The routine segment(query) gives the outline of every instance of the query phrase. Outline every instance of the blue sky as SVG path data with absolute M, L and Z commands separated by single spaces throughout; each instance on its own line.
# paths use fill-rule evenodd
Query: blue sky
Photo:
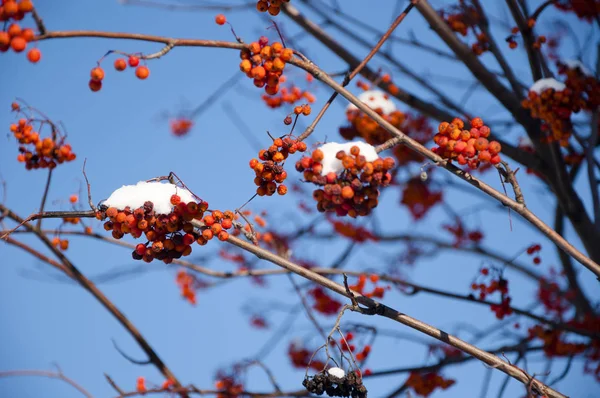
M 145 81 L 137 80 L 130 69 L 120 74 L 112 69 L 113 58 L 106 61 L 104 87 L 98 94 L 88 90 L 89 71 L 107 50 L 150 53 L 160 50 L 160 45 L 132 41 L 85 38 L 52 40 L 39 43 L 43 58 L 38 65 L 28 63 L 24 54 L 0 53 L 0 123 L 7 133 L 0 146 L 0 175 L 6 183 L 5 203 L 24 217 L 38 208 L 46 172 L 26 170 L 16 162 L 17 148 L 7 128 L 14 119 L 8 108 L 16 96 L 23 99 L 64 125 L 78 160 L 57 169 L 49 196 L 48 209 L 68 209 L 68 195 L 83 192 L 82 161 L 87 158 L 87 172 L 96 204 L 119 186 L 174 172 L 197 194 L 219 209 L 237 208 L 253 194 L 254 186 L 247 163 L 257 152 L 254 142 L 267 146 L 267 131 L 277 134 L 287 131 L 282 123 L 285 112 L 266 109 L 251 81 L 240 74 L 238 85 L 206 107 L 189 136 L 177 139 L 169 134 L 168 116 L 196 107 L 238 71 L 239 56 L 235 50 L 178 47 L 163 58 L 148 63 L 152 75 Z M 196 308 L 181 300 L 174 278 L 176 269 L 157 263 L 142 266 L 130 260 L 130 251 L 83 238 L 72 238 L 67 255 L 90 278 L 114 270 L 142 269 L 132 277 L 99 284 L 100 288 L 134 323 L 183 383 L 212 388 L 216 369 L 256 354 L 299 302 L 287 277 L 274 276 L 263 289 L 242 278 L 199 293 Z M 96 396 L 115 395 L 102 374 L 110 374 L 123 389 L 134 389 L 138 375 L 159 384 L 164 380 L 153 367 L 132 365 L 114 349 L 112 339 L 133 358 L 143 359 L 143 353 L 120 325 L 84 290 L 63 279 L 48 267 L 13 247 L 0 244 L 0 323 L 0 369 L 52 369 L 54 364 Z M 181 12 L 121 5 L 116 1 L 35 2 L 49 30 L 99 30 L 144 33 L 174 37 L 233 40 L 228 28 L 215 25 L 213 11 Z M 546 239 L 512 213 L 512 231 L 505 211 L 457 180 L 445 193 L 446 200 L 472 228 L 482 228 L 486 234 L 484 244 L 510 257 L 535 241 L 543 244 L 541 271 L 557 264 L 557 255 Z M 469 340 L 472 336 L 457 325 L 471 323 L 482 329 L 494 324 L 494 316 L 488 308 L 419 294 L 411 298 L 393 291 L 384 299 L 387 305 Z M 468 100 L 462 98 L 470 73 L 461 66 L 397 44 L 392 47 L 393 53 L 481 117 L 497 120 L 508 118 L 484 90 L 476 90 Z M 465 293 L 482 262 L 481 258 L 445 252 L 406 268 L 406 276 L 425 285 Z M 399 337 L 387 337 L 384 331 L 417 337 L 417 333 L 389 321 L 347 313 L 345 321 L 372 324 L 382 329 L 366 367 L 376 370 L 422 363 L 427 349 Z M 448 215 L 439 207 L 415 224 L 406 209 L 398 207 L 399 189 L 389 187 L 373 217 L 384 231 L 430 233 L 449 238 L 440 228 Z M 264 359 L 285 389 L 300 389 L 303 371 L 293 370 L 285 353 L 289 340 L 300 337 L 315 347 L 321 344 L 305 314 L 298 314 L 290 330 Z M 81 395 L 62 382 L 40 378 L 0 378 L 0 395 L 20 397 L 58 396 L 69 398 Z M 260 198 L 248 206 L 255 211 L 267 210 L 272 224 L 285 231 L 312 220 L 296 210 L 300 196 L 289 195 L 283 198 Z M 459 381 L 454 387 L 433 397 L 478 396 L 487 368 L 475 362 L 447 369 L 443 374 Z M 385 269 L 398 246 L 363 245 L 353 252 L 348 269 Z M 249 42 L 260 35 L 277 36 L 267 20 L 255 12 L 227 12 L 237 34 Z M 522 173 L 520 177 L 529 207 L 547 222 L 552 222 L 554 203 L 540 183 Z M 295 249 L 302 257 L 326 266 L 339 256 L 348 243 L 308 240 Z M 367 8 L 358 0 L 343 2 L 350 13 L 383 30 L 394 13 L 393 1 Z M 343 98 L 337 98 L 308 143 L 336 139 L 339 126 L 345 122 Z M 555 386 L 571 396 L 589 397 L 597 386 L 592 377 L 582 375 L 581 361 L 575 361 L 570 375 Z M 327 72 L 343 71 L 346 65 L 305 34 L 297 46 Z M 535 286 L 508 271 L 515 306 L 526 308 L 534 301 Z M 443 48 L 415 11 L 398 29 L 397 34 L 407 38 L 410 30 L 418 33 L 420 39 Z M 215 254 L 225 246 L 213 241 L 204 249 L 195 248 L 194 255 L 203 255 L 202 264 L 222 270 L 232 268 Z M 384 396 L 403 382 L 404 374 L 366 382 L 372 397 Z M 249 327 L 249 309 L 266 314 L 273 327 L 267 333 Z M 524 82 L 531 83 L 524 52 L 506 52 Z M 246 381 L 253 390 L 267 390 L 271 387 L 260 369 L 252 369 Z M 417 84 L 394 72 L 399 84 L 425 98 L 431 98 Z M 480 340 L 481 347 L 496 347 L 511 340 L 496 333 Z M 580 272 L 589 296 L 598 299 L 597 289 L 587 269 Z M 534 354 L 527 364 L 530 373 L 544 374 L 547 366 Z M 315 83 L 317 100 L 313 108 L 318 110 L 329 96 L 330 90 Z M 290 38 L 301 31 L 282 15 L 277 20 Z M 493 371 L 489 395 L 494 397 L 505 376 Z M 369 51 L 332 32 L 360 58 Z M 507 12 L 492 1 L 484 1 L 500 22 Z M 511 381 L 504 396 L 518 396 L 524 392 L 522 386 Z M 577 181 L 578 190 L 589 205 L 589 189 L 584 178 Z M 499 130 L 504 139 L 516 141 L 521 131 Z M 582 39 L 589 33 L 589 25 L 577 25 L 575 34 Z M 482 177 L 498 189 L 503 189 L 492 172 Z M 565 361 L 554 362 L 550 379 L 562 371 Z M 234 112 L 247 126 L 239 130 L 232 118 Z M 575 57 L 575 46 L 566 45 L 565 57 Z M 375 58 L 371 66 L 389 68 L 381 58 Z M 291 70 L 290 79 L 303 79 L 304 72 Z M 593 65 L 593 51 L 585 54 L 584 63 Z M 552 11 L 546 22 L 555 17 L 571 19 Z M 25 242 L 35 242 L 31 237 L 14 235 Z M 320 317 L 326 328 L 334 321 Z M 406 175 L 418 173 L 418 167 L 405 171 Z M 372 43 L 378 37 L 363 33 Z M 48 219 L 48 228 L 58 224 Z M 574 236 L 568 225 L 567 236 Z M 261 262 L 260 267 L 275 267 Z

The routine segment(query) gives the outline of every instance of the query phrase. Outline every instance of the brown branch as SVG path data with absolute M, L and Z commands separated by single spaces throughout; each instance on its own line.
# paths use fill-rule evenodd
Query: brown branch
M 39 210 L 39 212 L 43 212 L 47 198 L 51 182 L 52 175 L 53 171 L 53 169 L 48 170 L 48 174 L 43 194 Z M 39 220 L 38 218 L 37 229 L 41 228 L 42 218 L 40 218 Z
M 60 371 L 56 372 L 40 370 L 11 370 L 7 371 L 0 371 L 0 377 L 31 376 L 38 376 L 57 379 L 61 380 L 67 383 L 76 389 L 87 398 L 93 398 L 93 396 L 84 388 L 72 379 L 66 376 Z

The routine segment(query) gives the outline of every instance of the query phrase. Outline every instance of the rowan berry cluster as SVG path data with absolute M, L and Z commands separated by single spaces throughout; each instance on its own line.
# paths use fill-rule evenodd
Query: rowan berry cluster
M 526 253 L 530 256 L 534 256 L 532 261 L 535 265 L 539 265 L 541 262 L 541 258 L 535 253 L 539 253 L 541 250 L 541 245 L 539 244 L 533 244 L 527 248 Z
M 390 290 L 392 288 L 389 286 L 378 286 L 379 276 L 375 274 L 372 274 L 368 276 L 365 274 L 361 274 L 358 279 L 357 283 L 348 287 L 366 297 L 373 298 L 383 298 L 386 290 Z M 368 280 L 373 284 L 373 289 L 370 291 L 364 291 Z
M 413 390 L 415 394 L 423 397 L 427 397 L 433 393 L 437 388 L 444 390 L 455 384 L 455 380 L 450 379 L 446 379 L 436 372 L 425 373 L 411 372 L 405 383 L 405 385 Z
M 539 301 L 544 307 L 545 312 L 553 315 L 558 319 L 564 319 L 565 314 L 572 306 L 572 301 L 574 298 L 574 291 L 564 291 L 559 284 L 555 274 L 553 273 L 549 278 L 545 277 L 540 278 L 538 289 L 536 294 Z
M 38 120 L 32 117 L 24 117 L 19 119 L 17 123 L 10 125 L 10 130 L 20 145 L 18 149 L 19 153 L 17 160 L 22 163 L 25 163 L 26 170 L 47 168 L 52 170 L 59 164 L 72 161 L 77 157 L 72 151 L 71 145 L 65 143 L 66 137 L 60 134 L 60 131 L 48 120 L 41 120 L 41 125 L 50 124 L 52 129 L 52 133 L 50 137 L 41 138 L 39 132 L 34 131 L 33 123 Z M 26 116 L 18 103 L 13 103 L 12 107 L 13 111 L 20 113 Z
M 257 187 L 256 193 L 260 196 L 271 196 L 276 192 L 280 195 L 285 195 L 288 191 L 287 187 L 283 183 L 287 177 L 287 173 L 284 169 L 283 165 L 288 156 L 297 152 L 302 152 L 306 151 L 307 147 L 305 143 L 288 137 L 273 139 L 273 144 L 267 149 L 259 150 L 258 159 L 254 158 L 250 160 L 249 165 L 254 171 L 256 175 L 254 182 Z
M 446 10 L 440 10 L 439 14 L 453 31 L 462 35 L 463 36 L 467 36 L 469 32 L 472 32 L 477 41 L 472 44 L 472 50 L 477 56 L 489 50 L 489 44 L 488 39 L 484 32 L 479 27 L 480 17 L 479 13 L 475 7 L 464 0 L 459 0 L 459 4 L 451 7 Z
M 480 300 L 485 300 L 487 296 L 499 291 L 501 302 L 498 304 L 491 304 L 490 308 L 495 314 L 498 319 L 502 319 L 513 312 L 510 306 L 511 299 L 508 294 L 508 280 L 504 279 L 500 271 L 494 268 L 490 269 L 484 267 L 481 269 L 476 281 L 472 283 L 471 288 L 474 291 L 480 290 L 478 296 Z M 478 278 L 479 283 L 476 282 Z
M 184 117 L 180 117 L 170 121 L 170 125 L 171 133 L 176 136 L 180 137 L 188 134 L 191 129 L 193 125 L 192 120 Z
M 192 305 L 196 305 L 196 294 L 194 286 L 195 284 L 195 278 L 184 270 L 180 270 L 177 274 L 176 278 L 176 282 L 179 287 L 181 291 L 181 296 Z
M 243 384 L 239 382 L 232 376 L 225 376 L 221 375 L 215 383 L 215 388 L 222 391 L 216 395 L 216 398 L 238 398 L 244 392 L 244 388 Z
M 438 126 L 438 132 L 433 138 L 434 143 L 438 145 L 431 150 L 443 158 L 451 160 L 456 160 L 459 165 L 468 165 L 471 169 L 476 169 L 483 163 L 497 164 L 501 162 L 500 154 L 501 146 L 497 141 L 488 141 L 491 130 L 486 126 L 481 118 L 477 117 L 470 121 L 471 127 L 470 131 L 465 129 L 465 124 L 461 119 L 457 118 L 453 119 L 451 123 L 443 122 Z
M 318 312 L 325 315 L 336 315 L 339 311 L 343 304 L 329 296 L 323 288 L 319 286 L 316 286 L 308 291 L 308 295 L 314 299 L 313 309 Z
M 280 79 L 286 64 L 293 56 L 293 50 L 286 48 L 279 42 L 275 42 L 270 45 L 268 38 L 261 36 L 258 41 L 250 43 L 247 48 L 243 49 L 240 54 L 242 60 L 240 64 L 240 70 L 253 80 L 255 86 L 260 88 L 264 87 L 266 94 L 271 95 L 275 95 L 279 92 L 280 86 Z
M 321 371 L 326 367 L 325 363 L 317 359 L 312 358 L 314 353 L 310 351 L 296 342 L 291 342 L 288 348 L 288 355 L 291 361 L 293 366 L 297 368 L 310 368 L 316 371 Z
M 175 259 L 191 254 L 193 242 L 204 245 L 215 236 L 220 240 L 227 240 L 229 236 L 227 230 L 232 227 L 233 213 L 229 211 L 223 213 L 217 210 L 208 215 L 204 215 L 208 208 L 208 203 L 203 201 L 198 202 L 192 201 L 184 203 L 178 195 L 171 195 L 171 203 L 174 207 L 169 214 L 157 214 L 151 201 L 145 202 L 143 206 L 133 210 L 127 206 L 123 211 L 111 206 L 96 216 L 100 219 L 109 218 L 104 224 L 104 229 L 112 232 L 113 239 L 121 239 L 126 233 L 137 239 L 144 235 L 148 241 L 137 245 L 132 254 L 134 260 L 143 260 L 148 263 L 155 259 L 161 260 L 167 264 L 171 263 Z M 202 220 L 205 226 L 197 230 L 191 222 L 193 220 Z
M 149 68 L 145 65 L 140 65 L 140 58 L 136 55 L 128 55 L 128 59 L 120 58 L 115 60 L 114 65 L 115 70 L 120 71 L 124 71 L 128 66 L 135 68 L 135 74 L 138 79 L 144 80 L 149 76 L 150 72 Z M 105 73 L 99 62 L 98 65 L 91 70 L 90 75 L 89 87 L 91 91 L 96 92 L 101 90 Z
M 325 393 L 331 397 L 342 397 L 365 398 L 367 397 L 367 389 L 362 383 L 362 378 L 359 373 L 352 371 L 340 378 L 325 370 L 312 376 L 307 376 L 303 381 L 302 385 L 310 392 L 319 396 Z
M 276 95 L 269 95 L 263 94 L 261 97 L 267 106 L 274 109 L 278 108 L 285 104 L 293 105 L 298 102 L 305 100 L 309 103 L 314 103 L 315 99 L 314 95 L 308 91 L 304 90 L 293 84 L 292 84 L 287 87 L 281 87 Z M 279 79 L 279 84 L 286 82 L 286 76 L 282 75 Z
M 542 120 L 542 130 L 546 135 L 545 142 L 558 142 L 561 146 L 566 147 L 571 136 L 572 130 L 571 116 L 573 111 L 580 109 L 578 102 L 575 98 L 571 89 L 558 85 L 556 88 L 552 87 L 543 88 L 540 93 L 536 90 L 530 90 L 527 98 L 522 101 L 522 107 L 529 110 L 532 117 Z
M 325 176 L 321 175 L 325 153 L 320 149 L 316 149 L 310 157 L 304 157 L 296 163 L 296 171 L 303 172 L 305 180 L 324 188 L 313 191 L 313 197 L 317 202 L 317 210 L 321 212 L 334 212 L 339 216 L 348 215 L 353 218 L 367 215 L 378 205 L 379 187 L 387 186 L 393 178 L 389 172 L 395 165 L 394 158 L 377 158 L 372 161 L 367 161 L 365 157 L 360 154 L 360 148 L 355 145 L 350 148 L 349 154 L 342 149 L 334 156 L 340 161 L 343 167 L 341 173 L 329 172 Z
M 402 194 L 401 204 L 403 204 L 407 206 L 414 220 L 418 220 L 425 216 L 430 209 L 436 204 L 443 201 L 442 191 L 435 191 L 430 188 L 430 180 L 423 181 L 420 177 L 413 177 L 407 181 Z
M 280 8 L 283 3 L 287 3 L 291 0 L 259 0 L 256 5 L 256 9 L 260 12 L 267 12 L 274 17 L 280 13 Z
M 11 49 L 17 53 L 23 52 L 36 35 L 33 29 L 21 27 L 17 22 L 22 20 L 29 13 L 33 11 L 34 7 L 31 0 L 2 0 L 0 7 L 0 22 L 3 22 L 4 30 L 0 31 L 0 52 L 5 52 Z M 28 60 L 33 63 L 37 63 L 41 58 L 41 51 L 37 48 L 31 48 L 27 54 Z
M 566 77 L 565 82 L 565 86 L 571 91 L 573 99 L 573 105 L 572 110 L 575 114 L 581 109 L 588 111 L 594 111 L 600 104 L 600 82 L 580 63 L 576 61 L 574 62 L 557 62 L 558 73 Z
M 357 243 L 362 243 L 368 241 L 376 241 L 379 239 L 370 231 L 362 226 L 357 226 L 351 223 L 340 221 L 336 221 L 329 219 L 327 220 L 331 222 L 335 231 L 341 235 L 348 238 Z
M 566 12 L 574 12 L 577 16 L 579 18 L 591 23 L 593 21 L 599 17 L 600 13 L 600 4 L 595 0 L 586 1 L 578 0 L 558 0 L 551 3 L 559 9 Z
M 546 356 L 551 357 L 556 357 L 571 356 L 579 354 L 585 351 L 587 347 L 587 345 L 583 343 L 573 343 L 563 340 L 562 336 L 563 332 L 558 329 L 547 329 L 538 324 L 528 329 L 528 336 L 530 340 L 537 338 L 543 341 L 543 350 Z

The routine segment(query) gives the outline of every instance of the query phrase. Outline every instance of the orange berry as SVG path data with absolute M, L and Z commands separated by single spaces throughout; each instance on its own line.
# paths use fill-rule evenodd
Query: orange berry
M 121 58 L 120 58 L 116 60 L 115 59 L 114 66 L 117 71 L 122 71 L 126 69 L 127 67 L 127 63 L 125 59 Z
M 27 28 L 22 30 L 21 35 L 24 39 L 28 42 L 32 41 L 35 36 L 35 32 L 31 28 Z
M 30 49 L 27 55 L 28 60 L 33 63 L 38 63 L 41 58 L 41 51 L 37 48 L 33 48 L 31 49 Z
M 92 69 L 90 73 L 91 79 L 95 81 L 102 81 L 105 75 L 103 69 L 100 67 L 96 67 Z
M 495 155 L 499 153 L 501 150 L 501 144 L 496 141 L 491 141 L 489 144 L 488 149 L 491 155 Z
M 211 240 L 213 237 L 213 232 L 209 229 L 205 229 L 202 233 L 202 237 L 207 240 Z
M 379 275 L 375 274 L 371 274 L 369 278 L 370 279 L 372 283 L 377 283 L 379 280 Z M 365 351 L 366 349 L 366 348 L 369 346 L 365 347 Z M 369 349 L 370 351 L 370 346 Z
M 222 14 L 218 14 L 215 18 L 215 22 L 219 25 L 224 25 L 226 22 L 226 17 Z
M 9 45 L 11 40 L 10 41 L 10 37 L 8 33 L 3 31 L 0 31 L 0 47 L 4 47 Z
M 23 13 L 27 13 L 32 11 L 34 7 L 33 8 L 33 4 L 31 0 L 21 0 L 18 6 L 19 7 L 19 11 Z
M 69 201 L 72 203 L 76 203 L 78 200 L 78 196 L 74 194 L 70 196 Z
M 268 9 L 268 13 L 273 16 L 275 16 L 279 14 L 280 12 L 280 7 L 276 6 L 270 6 Z
M 7 32 L 10 35 L 8 36 L 15 37 L 21 35 L 22 29 L 21 31 L 21 27 L 18 24 L 14 23 L 8 27 Z
M 218 239 L 221 241 L 225 241 L 229 238 L 229 234 L 228 232 L 223 230 L 218 235 Z
M 353 188 L 349 186 L 346 186 L 342 188 L 341 192 L 341 196 L 345 199 L 349 199 L 353 198 L 355 193 L 354 192 Z
M 285 62 L 286 62 L 290 61 L 293 57 L 293 50 L 292 50 L 288 48 L 284 48 L 280 56 L 281 60 Z
M 251 69 L 251 74 L 254 79 L 256 79 L 260 80 L 265 78 L 266 76 L 266 71 L 263 66 L 257 66 Z
M 248 48 L 252 54 L 257 54 L 260 52 L 261 48 L 260 44 L 257 42 L 253 42 L 249 44 Z
M 288 190 L 286 186 L 282 184 L 277 187 L 277 193 L 280 195 L 284 195 L 286 194 Z
M 479 128 L 483 126 L 484 124 L 483 120 L 481 118 L 477 117 L 471 120 L 471 126 L 474 128 Z
M 252 63 L 247 59 L 245 59 L 241 61 L 240 66 L 240 70 L 245 73 L 246 73 L 250 72 L 252 68 Z
M 14 15 L 19 12 L 19 7 L 16 2 L 12 1 L 8 1 L 4 3 L 3 10 L 3 14 L 8 17 L 12 17 Z
M 323 160 L 324 156 L 323 152 L 319 149 L 316 149 L 312 154 L 312 160 L 315 162 L 320 162 Z
M 135 71 L 136 76 L 140 79 L 143 80 L 147 78 L 149 76 L 150 72 L 147 66 L 138 66 Z
M 269 7 L 268 3 L 264 0 L 261 0 L 257 2 L 256 7 L 259 12 L 265 12 L 267 11 Z
M 69 245 L 69 241 L 65 239 L 60 241 L 60 247 L 63 251 L 68 249 Z
M 27 42 L 23 37 L 17 36 L 13 37 L 10 43 L 11 47 L 14 51 L 18 53 L 24 51 L 27 46 Z
M 303 105 L 302 108 L 302 114 L 306 116 L 310 115 L 311 111 L 311 107 L 307 105 Z

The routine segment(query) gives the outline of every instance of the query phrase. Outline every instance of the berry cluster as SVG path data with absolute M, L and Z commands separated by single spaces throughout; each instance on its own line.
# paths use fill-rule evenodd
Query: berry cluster
M 539 253 L 541 250 L 541 245 L 539 244 L 533 244 L 527 248 L 526 253 L 531 256 L 534 256 L 532 261 L 535 265 L 539 265 L 541 262 L 541 258 L 535 253 Z
M 446 379 L 436 372 L 425 373 L 411 372 L 411 373 L 405 383 L 405 385 L 413 390 L 415 394 L 423 397 L 427 397 L 433 393 L 437 388 L 444 390 L 455 384 L 455 380 L 450 379 Z
M 217 394 L 215 398 L 238 398 L 244 392 L 244 388 L 243 384 L 239 382 L 232 376 L 226 376 L 220 375 L 218 379 L 215 383 L 215 387 L 223 392 Z
M 171 195 L 171 203 L 174 209 L 168 214 L 156 214 L 151 201 L 146 201 L 142 207 L 132 210 L 128 206 L 123 211 L 111 206 L 96 216 L 100 219 L 110 218 L 104 224 L 104 229 L 112 232 L 113 239 L 121 239 L 126 233 L 135 238 L 140 238 L 143 233 L 148 241 L 137 245 L 132 254 L 133 259 L 148 262 L 157 259 L 169 264 L 175 259 L 191 254 L 192 250 L 191 245 L 195 242 L 200 245 L 204 245 L 215 236 L 220 240 L 227 240 L 229 235 L 226 230 L 232 227 L 233 213 L 229 211 L 223 213 L 217 210 L 212 211 L 212 214 L 204 215 L 208 208 L 208 203 L 203 201 L 198 202 L 192 201 L 184 203 L 178 195 Z M 202 220 L 204 225 L 203 229 L 195 229 L 190 220 Z
M 66 239 L 60 239 L 60 237 L 56 236 L 52 239 L 52 241 L 51 242 L 53 246 L 63 251 L 65 251 L 68 249 L 69 245 L 69 241 Z
M 508 44 L 510 49 L 514 49 L 518 47 L 518 44 L 516 40 L 520 34 L 519 28 L 515 26 L 515 27 L 511 28 L 511 33 L 505 40 Z M 540 50 L 543 44 L 544 44 L 548 41 L 545 35 L 540 35 L 535 38 L 535 40 L 532 44 L 533 49 Z M 535 25 L 537 21 L 531 18 L 527 20 L 527 27 L 530 31 Z
M 321 371 L 326 367 L 325 363 L 317 359 L 313 358 L 313 353 L 306 348 L 302 346 L 296 342 L 291 342 L 288 349 L 288 355 L 294 367 L 302 369 L 305 368 L 310 368 L 316 371 Z
M 470 288 L 475 291 L 479 290 L 479 300 L 485 300 L 486 296 L 498 292 L 500 293 L 501 302 L 498 304 L 491 304 L 490 308 L 495 314 L 498 319 L 502 319 L 513 312 L 510 306 L 511 299 L 508 295 L 508 281 L 502 277 L 501 272 L 493 268 L 491 273 L 488 268 L 481 268 L 478 278 L 483 281 L 479 283 L 473 282 Z M 484 283 L 487 279 L 489 284 Z
M 376 286 L 379 281 L 379 276 L 376 274 L 371 274 L 368 278 L 366 274 L 361 274 L 356 284 L 354 285 L 350 285 L 349 288 L 357 292 L 366 297 L 373 298 L 383 298 L 386 290 L 390 290 L 390 286 Z M 368 279 L 374 286 L 372 291 L 366 292 L 365 287 Z
M 563 331 L 556 329 L 547 329 L 538 324 L 528 329 L 528 336 L 530 340 L 537 338 L 544 342 L 543 349 L 546 356 L 551 357 L 560 357 L 577 355 L 585 351 L 587 347 L 587 345 L 583 343 L 573 343 L 565 341 L 562 337 Z
M 577 16 L 579 18 L 591 23 L 593 20 L 597 19 L 600 14 L 600 3 L 596 0 L 590 0 L 586 1 L 578 0 L 558 0 L 551 3 L 559 9 L 566 12 L 574 12 Z
M 418 177 L 413 177 L 407 181 L 402 194 L 401 204 L 403 204 L 407 206 L 414 220 L 418 220 L 425 216 L 428 211 L 436 204 L 442 202 L 442 191 L 435 191 L 430 188 L 429 180 L 424 181 Z
M 135 71 L 135 75 L 141 80 L 145 80 L 150 74 L 149 68 L 145 65 L 140 65 L 140 57 L 133 55 L 129 55 L 127 61 L 123 58 L 119 58 L 115 60 L 114 65 L 115 70 L 120 71 L 124 71 L 128 66 L 136 68 Z M 97 67 L 92 68 L 90 75 L 89 87 L 91 91 L 96 92 L 102 89 L 102 82 L 105 76 L 105 73 L 99 62 Z
M 195 278 L 184 270 L 180 270 L 177 274 L 176 278 L 176 282 L 180 289 L 182 297 L 191 304 L 194 305 L 196 304 L 196 294 L 194 286 L 195 284 Z
M 279 14 L 282 3 L 287 3 L 291 0 L 259 0 L 256 5 L 256 9 L 260 12 L 268 12 L 270 15 L 275 16 Z
M 4 22 L 5 30 L 0 31 L 0 52 L 5 52 L 11 49 L 18 54 L 27 48 L 28 43 L 34 39 L 35 33 L 33 29 L 29 28 L 23 28 L 16 22 L 22 20 L 26 14 L 31 12 L 34 8 L 33 4 L 31 0 L 2 0 L 0 7 L 0 22 Z M 28 60 L 33 63 L 37 63 L 41 58 L 41 51 L 36 48 L 31 48 L 27 54 Z M 12 20 L 14 22 L 9 25 Z
M 278 108 L 285 104 L 290 104 L 292 105 L 300 101 L 305 100 L 312 104 L 315 100 L 314 95 L 307 90 L 303 90 L 297 86 L 292 84 L 288 87 L 281 87 L 276 95 L 269 95 L 263 94 L 261 97 L 267 106 L 274 109 Z M 279 79 L 279 83 L 284 83 L 286 80 L 286 76 L 281 75 Z
M 455 32 L 465 36 L 471 31 L 476 38 L 476 42 L 472 44 L 472 50 L 477 56 L 489 50 L 489 44 L 488 39 L 484 32 L 479 29 L 480 16 L 479 13 L 475 7 L 464 0 L 459 0 L 459 4 L 451 7 L 447 10 L 442 10 L 438 12 L 451 29 Z
M 600 83 L 580 62 L 574 61 L 569 62 L 557 62 L 558 73 L 565 76 L 565 86 L 571 91 L 573 99 L 573 104 L 572 111 L 576 113 L 581 109 L 588 111 L 594 111 L 600 104 Z
M 20 118 L 16 124 L 10 124 L 10 130 L 21 145 L 19 147 L 19 155 L 16 157 L 19 162 L 24 163 L 27 170 L 44 168 L 53 169 L 59 164 L 72 161 L 77 157 L 72 151 L 71 145 L 65 143 L 66 137 L 61 135 L 54 125 L 49 120 L 43 120 L 42 124 L 50 124 L 52 128 L 52 133 L 51 137 L 41 138 L 39 132 L 34 131 L 33 123 L 35 119 L 31 118 Z M 13 103 L 12 108 L 15 112 L 23 112 L 17 103 Z
M 305 180 L 324 188 L 313 191 L 313 197 L 317 202 L 317 209 L 321 212 L 334 212 L 339 216 L 349 215 L 351 217 L 366 216 L 378 205 L 379 187 L 387 186 L 393 178 L 389 172 L 395 165 L 394 158 L 377 158 L 372 161 L 367 161 L 365 157 L 360 154 L 360 147 L 353 145 L 348 155 L 343 149 L 334 156 L 342 163 L 343 169 L 340 173 L 330 172 L 325 176 L 321 175 L 325 153 L 320 149 L 314 150 L 311 157 L 304 157 L 296 163 L 296 171 L 303 172 Z
M 319 286 L 316 286 L 308 291 L 308 295 L 314 299 L 313 309 L 318 312 L 325 315 L 336 315 L 339 311 L 343 304 L 329 296 L 323 288 Z
M 145 393 L 147 389 L 145 379 L 143 376 L 139 376 L 137 379 L 136 384 L 136 391 L 140 393 Z
M 260 196 L 271 196 L 276 192 L 280 195 L 285 195 L 288 189 L 283 183 L 287 177 L 287 172 L 284 170 L 283 165 L 289 154 L 293 154 L 298 151 L 302 152 L 306 151 L 307 147 L 305 143 L 288 137 L 278 138 L 273 140 L 273 144 L 267 149 L 260 150 L 258 155 L 259 159 L 254 158 L 250 160 L 249 165 L 254 171 L 256 175 L 254 181 L 257 186 L 256 193 Z
M 240 70 L 254 81 L 254 85 L 260 88 L 264 87 L 266 94 L 271 95 L 276 95 L 279 91 L 280 87 L 279 85 L 281 76 L 285 67 L 286 62 L 292 59 L 293 55 L 293 51 L 288 48 L 284 48 L 281 43 L 275 42 L 270 45 L 268 38 L 261 36 L 258 41 L 250 43 L 247 48 L 241 51 L 240 56 L 242 60 L 240 64 Z
M 334 230 L 341 235 L 348 238 L 357 243 L 362 243 L 368 241 L 376 241 L 379 239 L 370 231 L 362 226 L 357 226 L 351 223 L 340 221 L 335 221 L 328 218 L 328 222 L 329 220 L 333 226 Z
M 486 126 L 481 118 L 477 117 L 471 120 L 471 130 L 464 129 L 465 125 L 461 119 L 457 118 L 453 119 L 451 123 L 443 122 L 438 126 L 438 132 L 433 138 L 434 143 L 439 146 L 432 148 L 433 152 L 446 159 L 455 160 L 461 165 L 467 165 L 474 170 L 479 167 L 481 163 L 489 163 L 493 165 L 500 163 L 501 159 L 499 154 L 501 150 L 501 145 L 496 141 L 488 141 L 491 130 Z
M 331 397 L 342 397 L 363 398 L 367 398 L 367 389 L 362 383 L 362 378 L 359 373 L 353 371 L 341 378 L 329 373 L 328 371 L 323 371 L 312 376 L 308 376 L 304 379 L 302 384 L 309 392 L 320 396 L 324 393 Z

